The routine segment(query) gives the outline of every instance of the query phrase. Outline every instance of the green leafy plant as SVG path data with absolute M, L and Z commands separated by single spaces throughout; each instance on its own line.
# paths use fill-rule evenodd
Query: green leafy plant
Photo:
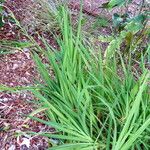
M 103 17 L 98 17 L 100 18 L 97 18 L 93 25 L 93 27 L 94 29 L 98 27 L 107 27 L 109 23 L 107 18 Z
M 14 53 L 16 49 L 17 50 L 23 51 L 21 50 L 24 48 L 28 48 L 33 46 L 30 42 L 26 42 L 16 41 L 2 40 L 0 40 L 0 56 L 6 54 Z
M 133 1 L 131 0 L 110 0 L 110 1 L 102 4 L 102 8 L 111 9 L 115 7 L 120 7 L 126 5 L 127 5 Z
M 49 122 L 32 116 L 37 113 L 32 113 L 29 117 L 45 124 L 51 127 L 55 128 L 55 133 L 31 133 L 45 136 L 59 140 L 58 143 L 48 149 L 90 150 L 107 149 L 120 150 L 137 149 L 142 150 L 143 148 L 149 150 L 149 134 L 150 129 L 149 102 L 150 96 L 148 93 L 149 87 L 148 82 L 150 78 L 150 73 L 143 66 L 141 75 L 138 75 L 138 80 L 135 79 L 131 70 L 131 64 L 124 63 L 121 53 L 114 50 L 114 47 L 110 47 L 114 54 L 110 57 L 102 58 L 100 51 L 94 56 L 92 46 L 83 43 L 81 32 L 81 24 L 82 16 L 80 15 L 78 31 L 74 33 L 70 24 L 68 13 L 66 12 L 66 8 L 62 7 L 59 16 L 59 21 L 63 37 L 63 39 L 57 38 L 61 51 L 56 51 L 49 46 L 44 39 L 47 50 L 44 54 L 53 70 L 54 78 L 50 75 L 47 67 L 41 60 L 37 54 L 33 52 L 33 57 L 37 65 L 37 67 L 45 84 L 39 84 L 35 89 L 30 89 L 38 99 L 41 106 L 36 112 L 39 112 L 45 110 L 49 120 Z M 117 66 L 116 59 L 116 54 L 120 56 L 121 64 Z M 120 70 L 121 76 L 118 75 L 118 70 Z
M 56 36 L 56 39 L 59 45 L 60 51 L 56 50 L 49 45 L 44 38 L 41 38 L 45 44 L 46 50 L 42 51 L 49 63 L 49 65 L 44 64 L 36 52 L 33 52 L 33 58 L 44 83 L 39 83 L 36 87 L 16 88 L 11 88 L 0 86 L 1 91 L 9 90 L 14 91 L 23 89 L 32 91 L 35 96 L 39 99 L 39 103 L 41 107 L 34 112 L 30 114 L 26 121 L 30 119 L 34 119 L 47 125 L 54 128 L 56 132 L 50 133 L 39 133 L 29 132 L 30 133 L 45 136 L 55 140 L 50 140 L 52 146 L 48 149 L 55 150 L 59 149 L 66 150 L 66 149 L 73 150 L 124 150 L 133 149 L 144 150 L 150 150 L 149 142 L 150 126 L 150 102 L 149 85 L 150 73 L 146 68 L 143 60 L 148 56 L 144 54 L 149 54 L 149 48 L 140 58 L 140 74 L 137 70 L 135 79 L 135 72 L 132 71 L 131 59 L 127 62 L 125 62 L 120 48 L 123 40 L 130 37 L 133 33 L 137 33 L 140 29 L 134 28 L 134 24 L 130 23 L 126 25 L 124 29 L 115 37 L 111 36 L 107 37 L 101 37 L 102 40 L 108 40 L 109 44 L 103 57 L 100 50 L 95 54 L 92 46 L 84 40 L 81 33 L 82 15 L 82 8 L 81 6 L 79 22 L 77 31 L 73 30 L 70 21 L 71 20 L 66 7 L 60 7 L 57 19 L 59 27 L 61 30 L 61 37 Z M 44 110 L 49 120 L 44 120 L 34 117 L 36 113 L 43 112 Z M 48 70 L 53 69 L 53 73 L 51 76 Z M 132 48 L 133 52 L 136 47 L 137 43 Z M 37 48 L 42 49 L 42 48 L 37 45 Z M 130 50 L 128 54 L 132 54 Z M 57 144 L 53 141 L 57 140 Z M 121 62 L 118 64 L 118 60 Z
M 130 55 L 134 55 L 134 59 L 137 61 L 139 61 L 141 57 L 144 53 L 147 54 L 147 48 L 149 44 L 148 43 L 149 31 L 150 31 L 148 26 L 147 25 L 147 20 L 148 16 L 145 14 L 141 14 L 132 18 L 127 18 L 130 17 L 126 14 L 121 16 L 118 15 L 120 14 L 114 14 L 113 19 L 114 33 L 111 34 L 113 35 L 107 36 L 100 35 L 99 38 L 100 41 L 103 42 L 109 43 L 109 45 L 106 50 L 105 53 L 105 57 L 112 57 L 116 50 L 117 51 L 121 49 L 121 52 L 123 56 L 126 60 L 130 59 Z M 114 47 L 114 51 L 112 51 L 112 47 Z
M 2 4 L 6 1 L 4 0 L 0 0 L 0 26 L 1 28 L 4 24 L 3 19 L 3 11 L 4 13 L 3 5 Z
M 132 17 L 130 17 L 128 13 L 122 14 L 124 15 L 120 15 L 116 13 L 114 14 L 113 15 L 113 26 L 119 30 L 120 31 L 124 29 L 124 28 L 127 24 L 132 22 L 132 23 L 136 24 L 135 28 L 136 27 L 138 26 L 138 30 L 142 30 L 145 26 L 148 18 L 148 15 L 145 13 L 142 14 L 142 13 L 136 16 Z

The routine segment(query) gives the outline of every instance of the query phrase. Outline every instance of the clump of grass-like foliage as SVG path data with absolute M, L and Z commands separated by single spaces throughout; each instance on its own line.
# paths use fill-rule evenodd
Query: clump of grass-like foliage
M 82 15 L 80 15 L 79 26 L 77 32 L 73 33 L 66 7 L 62 7 L 59 16 L 59 21 L 63 38 L 58 40 L 60 51 L 56 51 L 45 42 L 47 49 L 44 53 L 49 62 L 50 65 L 53 70 L 55 77 L 53 78 L 49 75 L 49 71 L 46 65 L 44 64 L 36 53 L 32 54 L 45 84 L 41 84 L 37 90 L 31 90 L 38 99 L 41 105 L 41 110 L 46 109 L 46 113 L 49 119 L 49 122 L 32 116 L 31 118 L 35 119 L 51 127 L 55 128 L 55 133 L 37 133 L 50 138 L 58 139 L 58 144 L 51 147 L 50 149 L 88 150 L 126 150 L 131 149 L 146 150 L 150 149 L 149 143 L 150 127 L 150 98 L 148 86 L 148 82 L 150 77 L 150 74 L 144 66 L 144 62 L 141 63 L 142 69 L 138 79 L 136 81 L 133 75 L 131 63 L 125 63 L 119 50 L 116 51 L 115 44 L 109 46 L 103 59 L 100 49 L 95 55 L 93 52 L 92 46 L 88 45 L 82 40 L 81 31 L 81 25 Z M 121 64 L 117 64 L 116 55 L 119 60 Z M 118 75 L 118 69 L 121 73 L 121 76 Z

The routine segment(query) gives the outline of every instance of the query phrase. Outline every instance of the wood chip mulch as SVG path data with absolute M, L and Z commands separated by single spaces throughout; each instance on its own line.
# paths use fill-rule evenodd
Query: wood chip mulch
M 37 109 L 37 105 L 33 104 L 34 96 L 29 92 L 21 92 L 15 93 L 1 92 L 0 95 L 0 150 L 46 150 L 49 146 L 49 138 L 33 135 L 34 136 L 28 135 L 26 131 L 32 131 L 37 133 L 42 132 L 52 132 L 53 129 L 43 124 L 36 121 L 30 120 L 24 124 L 24 120 L 26 119 L 27 115 Z M 0 55 L 0 85 L 4 85 L 12 87 L 19 86 L 28 86 L 33 85 L 35 77 L 39 76 L 36 71 L 35 66 L 30 54 L 30 50 L 25 49 L 25 51 L 20 51 L 16 50 L 13 54 Z M 24 37 L 20 36 L 20 32 L 13 23 L 7 22 L 4 27 L 0 28 L 0 40 L 24 40 Z M 20 9 L 21 5 L 21 1 L 16 1 L 19 5 L 16 4 L 16 8 L 15 12 Z M 11 4 L 15 1 L 6 1 L 12 9 L 15 9 L 14 5 Z M 46 120 L 46 118 L 42 113 L 36 116 Z M 23 5 L 26 1 L 22 1 Z
M 25 131 L 32 131 L 37 132 L 46 131 L 50 132 L 51 130 L 52 129 L 44 125 L 35 121 L 31 120 L 30 120 L 25 124 L 23 124 L 24 121 L 26 117 L 23 115 L 27 115 L 29 114 L 37 108 L 37 107 L 32 101 L 34 98 L 30 92 L 9 93 L 3 92 L 1 93 L 0 94 L 0 150 L 43 150 L 47 148 L 48 146 L 48 138 L 45 138 L 37 136 L 32 136 L 25 134 Z M 17 52 L 14 54 L 10 54 L 3 56 L 1 56 L 0 61 L 0 84 L 1 84 L 13 87 L 18 86 L 28 86 L 33 84 L 33 80 L 36 75 L 37 77 L 37 73 L 34 67 L 34 63 L 31 57 L 29 52 Z M 44 117 L 41 113 L 38 117 L 44 118 L 42 117 Z M 18 134 L 24 132 L 24 134 L 20 136 L 18 136 Z

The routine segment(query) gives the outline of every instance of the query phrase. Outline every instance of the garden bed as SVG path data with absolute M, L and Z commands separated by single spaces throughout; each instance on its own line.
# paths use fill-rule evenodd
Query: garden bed
M 29 92 L 9 93 L 11 92 L 1 92 L 0 95 L 0 149 L 5 150 L 45 150 L 50 146 L 50 142 L 49 138 L 38 136 L 32 136 L 25 133 L 29 130 L 36 132 L 52 132 L 53 134 L 54 129 L 36 121 L 30 120 L 24 124 L 25 116 L 38 108 L 38 105 L 33 103 L 34 96 Z M 0 84 L 12 87 L 21 86 L 30 86 L 34 85 L 35 79 L 39 80 L 40 76 L 37 71 L 35 64 L 32 58 L 30 48 L 25 48 L 20 51 L 18 49 L 14 50 L 12 54 L 0 55 Z M 58 45 L 50 32 L 46 31 L 41 31 L 39 28 L 43 22 L 39 22 L 39 17 L 36 21 L 37 14 L 30 11 L 33 7 L 38 11 L 40 8 L 40 6 L 35 4 L 32 0 L 7 0 L 6 5 L 14 14 L 21 23 L 21 25 L 25 26 L 29 33 L 36 41 L 42 48 L 44 46 L 40 39 L 37 35 L 39 34 L 45 37 L 49 44 L 54 48 L 58 48 Z M 95 20 L 96 17 L 102 16 L 111 19 L 111 13 L 115 13 L 118 12 L 123 13 L 124 10 L 116 9 L 110 12 L 102 8 L 98 8 L 98 6 L 102 6 L 102 4 L 106 0 L 99 0 L 91 1 L 85 0 L 84 2 L 83 11 L 84 15 L 91 18 Z M 27 41 L 29 40 L 22 32 L 13 22 L 9 21 L 0 29 L 0 40 L 15 41 Z M 78 1 L 71 1 L 69 3 L 69 7 L 72 11 L 72 13 L 75 17 L 79 14 L 80 6 Z M 99 34 L 106 35 L 110 35 L 111 31 L 111 27 L 106 27 L 100 26 L 95 32 Z M 140 0 L 136 0 L 128 7 L 132 15 L 138 11 Z M 36 116 L 46 120 L 45 114 L 41 113 Z M 107 47 L 107 45 L 103 44 L 96 41 L 95 46 L 97 42 L 97 47 L 102 46 Z M 18 136 L 18 134 L 23 134 L 23 135 Z M 94 36 L 98 34 L 94 34 Z

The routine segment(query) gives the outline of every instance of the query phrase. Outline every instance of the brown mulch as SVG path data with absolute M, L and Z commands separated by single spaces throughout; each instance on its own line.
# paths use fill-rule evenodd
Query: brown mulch
M 48 139 L 46 138 L 41 137 L 37 136 L 30 136 L 25 134 L 21 136 L 17 136 L 18 133 L 24 132 L 28 130 L 36 132 L 47 131 L 51 132 L 51 129 L 44 125 L 35 121 L 30 120 L 24 125 L 23 123 L 26 117 L 23 115 L 26 115 L 30 113 L 36 109 L 37 107 L 32 101 L 34 98 L 31 94 L 30 92 L 8 93 L 4 92 L 0 94 L 0 150 L 39 150 L 46 149 L 48 146 Z M 0 60 L 0 84 L 2 84 L 13 87 L 18 86 L 28 86 L 33 84 L 33 80 L 36 75 L 37 77 L 37 73 L 35 69 L 33 60 L 32 60 L 29 52 L 17 52 L 14 54 L 9 54 L 1 57 Z M 28 141 L 31 147 L 27 147 L 27 145 L 23 144 L 23 141 Z M 41 116 L 38 117 L 44 117 L 41 113 Z

